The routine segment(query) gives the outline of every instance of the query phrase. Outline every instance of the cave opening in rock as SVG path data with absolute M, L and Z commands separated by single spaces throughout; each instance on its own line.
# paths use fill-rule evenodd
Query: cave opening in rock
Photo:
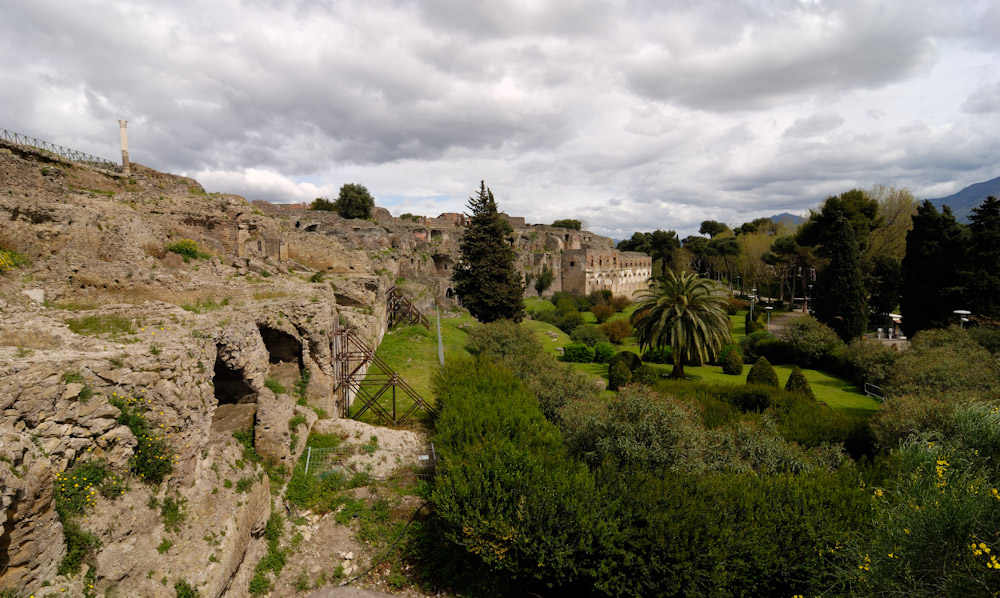
M 219 405 L 228 404 L 234 404 L 257 403 L 257 394 L 250 386 L 245 379 L 242 370 L 233 368 L 226 364 L 221 358 L 217 357 L 215 363 L 213 380 L 215 395 Z
M 269 362 L 273 364 L 294 362 L 301 370 L 302 364 L 302 344 L 296 337 L 286 332 L 266 326 L 259 326 L 259 332 L 269 355 Z

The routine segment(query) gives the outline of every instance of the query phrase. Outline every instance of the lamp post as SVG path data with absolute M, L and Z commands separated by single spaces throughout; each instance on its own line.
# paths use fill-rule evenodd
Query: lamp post
M 968 316 L 971 315 L 971 311 L 966 310 L 959 309 L 952 312 L 957 315 L 960 323 L 960 327 L 964 329 L 964 323 L 969 322 Z
M 750 298 L 750 320 L 752 321 L 754 320 L 753 315 L 753 310 L 756 294 L 757 288 L 752 288 Z
M 767 315 L 767 330 L 769 333 L 770 316 L 773 309 L 773 307 L 771 306 L 766 306 L 765 308 Z
M 808 289 L 809 291 L 807 295 L 806 300 L 804 303 L 803 310 L 805 312 L 809 311 L 808 306 L 808 301 L 812 298 L 812 294 L 813 284 L 809 284 Z

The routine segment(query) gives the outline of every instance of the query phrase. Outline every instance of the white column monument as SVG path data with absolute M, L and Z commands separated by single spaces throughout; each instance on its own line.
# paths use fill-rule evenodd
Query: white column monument
M 130 175 L 130 165 L 128 151 L 128 147 L 126 130 L 127 120 L 118 120 L 120 127 L 121 139 L 123 172 L 126 176 Z

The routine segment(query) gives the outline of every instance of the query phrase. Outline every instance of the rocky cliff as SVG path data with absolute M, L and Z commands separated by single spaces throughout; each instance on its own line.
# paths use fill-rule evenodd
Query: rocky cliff
M 206 194 L 197 181 L 133 166 L 133 177 L 121 177 L 15 146 L 0 146 L 0 248 L 26 258 L 23 265 L 0 270 L 0 587 L 41 595 L 175 596 L 174 584 L 184 580 L 206 597 L 247 595 L 246 572 L 262 549 L 260 538 L 273 505 L 268 472 L 290 469 L 302 450 L 304 438 L 317 418 L 339 416 L 345 404 L 337 389 L 336 330 L 348 326 L 375 346 L 385 331 L 385 297 L 391 277 L 360 243 L 350 247 L 335 235 L 317 235 L 288 220 L 264 213 L 237 196 Z M 259 459 L 251 459 L 232 433 L 242 431 Z M 82 564 L 71 574 L 65 570 L 77 555 Z

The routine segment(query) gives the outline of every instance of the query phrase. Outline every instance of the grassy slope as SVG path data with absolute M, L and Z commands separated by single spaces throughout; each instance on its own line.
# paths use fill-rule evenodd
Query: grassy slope
M 433 405 L 432 380 L 438 368 L 438 355 L 436 331 L 436 314 L 429 314 L 428 318 L 431 322 L 431 331 L 418 325 L 399 327 L 387 333 L 377 351 L 378 356 L 425 400 Z M 465 353 L 465 338 L 468 332 L 459 326 L 476 324 L 474 320 L 468 313 L 462 313 L 455 317 L 441 317 L 442 335 L 446 360 L 451 356 Z M 410 407 L 412 401 L 401 392 L 396 392 L 397 413 L 401 413 Z M 390 390 L 380 398 L 379 404 L 391 412 L 392 395 Z M 361 416 L 363 421 L 374 423 L 376 419 L 369 410 Z M 378 368 L 373 366 L 369 371 L 369 376 L 376 376 L 382 373 Z M 424 419 L 421 414 L 417 419 Z

